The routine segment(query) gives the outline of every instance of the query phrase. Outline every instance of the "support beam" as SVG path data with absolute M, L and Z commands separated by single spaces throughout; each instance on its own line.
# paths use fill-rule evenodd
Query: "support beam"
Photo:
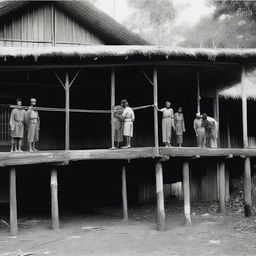
M 58 201 L 58 186 L 57 175 L 57 171 L 56 169 L 52 169 L 51 172 L 51 177 L 50 181 L 51 189 L 51 207 L 52 225 L 52 229 L 55 230 L 59 229 L 59 218 Z
M 229 111 L 228 109 L 227 118 L 227 138 L 228 148 L 231 148 L 231 140 L 230 125 L 230 116 Z
M 223 214 L 225 214 L 225 162 L 223 161 L 222 160 L 219 164 L 219 212 Z
M 156 184 L 157 202 L 157 230 L 161 231 L 165 230 L 165 214 L 164 199 L 163 180 L 163 175 L 162 164 L 158 159 L 156 162 L 155 170 L 156 180 Z
M 126 174 L 126 165 L 123 165 L 122 170 L 122 196 L 123 212 L 123 219 L 126 221 L 128 221 L 128 210 L 127 195 L 127 191 Z
M 219 92 L 217 88 L 215 94 L 213 101 L 213 105 L 214 105 L 213 107 L 214 117 L 216 121 L 217 121 L 219 126 L 220 126 L 220 115 L 219 104 Z M 220 138 L 219 133 L 216 141 L 215 144 L 212 145 L 213 148 L 220 147 Z M 220 127 L 219 128 L 218 130 L 220 131 Z
M 65 118 L 66 116 L 65 125 L 65 150 L 69 150 L 70 148 L 70 91 L 69 78 L 69 74 L 67 70 L 65 73 Z
M 245 217 L 249 217 L 252 216 L 252 206 L 251 189 L 251 185 L 252 187 L 251 181 L 252 183 L 251 176 L 251 165 L 250 158 L 248 157 L 245 158 L 244 169 L 244 209 Z
M 154 130 L 155 148 L 155 154 L 158 155 L 159 153 L 159 141 L 158 124 L 158 112 L 156 108 L 154 108 Z M 154 105 L 157 106 L 158 106 L 158 84 L 157 69 L 158 68 L 154 67 L 153 72 L 153 85 L 154 83 L 153 89 Z
M 115 70 L 114 66 L 111 70 L 111 110 L 113 110 L 115 106 Z M 111 112 L 111 146 L 113 149 L 115 145 L 114 144 L 114 112 Z
M 241 81 L 242 91 L 242 118 L 243 136 L 243 144 L 244 148 L 248 148 L 248 132 L 247 115 L 247 99 L 245 85 L 245 67 L 242 67 Z
M 185 215 L 184 224 L 187 225 L 191 225 L 191 219 L 190 202 L 190 177 L 189 168 L 189 164 L 188 162 L 184 162 L 183 165 L 183 185 L 184 203 L 184 217 Z
M 201 113 L 200 110 L 201 112 L 200 102 L 201 98 L 200 93 L 200 79 L 199 70 L 197 73 L 197 112 L 200 113 Z
M 11 168 L 10 171 L 10 192 L 10 233 L 12 236 L 16 236 L 18 233 L 18 228 L 17 211 L 17 207 L 16 188 L 16 170 L 15 168 Z

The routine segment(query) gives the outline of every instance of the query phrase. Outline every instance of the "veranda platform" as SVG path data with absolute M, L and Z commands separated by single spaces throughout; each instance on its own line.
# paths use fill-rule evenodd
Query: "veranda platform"
M 40 151 L 32 153 L 28 152 L 17 153 L 5 152 L 0 152 L 0 167 L 25 165 L 40 164 L 57 164 L 62 163 L 67 164 L 71 161 L 100 160 L 127 160 L 138 159 L 153 158 L 170 157 L 193 158 L 197 158 L 204 157 L 208 158 L 212 157 L 219 158 L 246 157 L 256 157 L 256 149 L 228 148 L 216 148 L 216 149 L 192 147 L 171 147 L 169 148 L 159 147 L 159 155 L 155 147 L 138 147 L 134 148 L 113 150 L 107 149 L 68 150 Z

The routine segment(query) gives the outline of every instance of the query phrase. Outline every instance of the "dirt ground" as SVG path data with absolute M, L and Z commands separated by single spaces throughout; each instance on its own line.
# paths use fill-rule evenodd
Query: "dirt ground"
M 120 209 L 100 209 L 91 214 L 76 215 L 72 213 L 67 213 L 61 217 L 61 229 L 56 232 L 50 229 L 51 222 L 49 218 L 39 216 L 35 216 L 28 218 L 19 218 L 19 235 L 16 237 L 10 237 L 8 233 L 8 229 L 2 225 L 0 231 L 0 256 L 35 255 L 54 255 L 58 256 L 71 255 L 88 255 L 92 256 L 103 255 L 139 255 L 155 256 L 180 255 L 256 255 L 256 218 L 254 217 L 245 220 L 241 212 L 233 213 L 223 217 L 216 213 L 212 207 L 198 207 L 192 210 L 193 214 L 192 219 L 193 224 L 191 227 L 183 226 L 182 206 L 178 206 L 170 204 L 166 208 L 166 222 L 167 230 L 163 232 L 156 231 L 155 214 L 154 206 L 146 206 L 129 210 L 130 218 L 127 223 L 120 219 L 122 213 Z M 245 222 L 251 225 L 240 225 Z

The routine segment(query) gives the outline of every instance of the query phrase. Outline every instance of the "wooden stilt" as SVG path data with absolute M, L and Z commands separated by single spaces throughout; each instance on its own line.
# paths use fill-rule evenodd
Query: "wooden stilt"
M 201 110 L 200 103 L 200 97 L 201 99 L 200 94 L 200 79 L 199 70 L 197 73 L 197 111 L 199 114 Z
M 219 187 L 219 212 L 223 214 L 225 214 L 225 162 L 223 161 L 222 160 L 219 164 L 219 182 L 220 180 Z
M 184 203 L 184 217 L 185 215 L 184 224 L 187 225 L 191 225 L 191 219 L 190 202 L 190 185 L 189 168 L 189 164 L 188 162 L 184 162 L 183 165 L 183 185 Z
M 225 201 L 228 202 L 230 198 L 230 183 L 229 170 L 230 169 L 226 168 L 225 173 Z
M 252 216 L 252 206 L 251 189 L 251 181 L 252 183 L 251 176 L 251 165 L 250 158 L 248 157 L 245 158 L 244 171 L 244 209 L 245 217 L 249 217 Z
M 156 184 L 157 202 L 157 230 L 161 231 L 165 230 L 165 215 L 164 200 L 163 181 L 163 176 L 162 163 L 158 160 L 157 160 L 155 168 L 156 180 Z
M 70 89 L 69 78 L 69 74 L 67 70 L 65 73 L 65 112 L 66 110 L 65 115 L 66 118 L 65 123 L 65 150 L 69 150 L 70 148 Z
M 220 126 L 220 118 L 219 103 L 219 92 L 216 88 L 215 96 L 213 102 L 214 106 L 213 107 L 214 113 L 214 117 L 217 122 L 218 122 L 219 126 Z M 211 146 L 214 147 L 220 147 L 220 137 L 218 134 L 218 137 L 216 141 L 216 144 Z M 220 127 L 219 128 L 220 131 Z
M 58 186 L 57 175 L 57 171 L 56 169 L 52 169 L 51 172 L 51 178 L 50 182 L 51 188 L 51 206 L 52 224 L 52 229 L 55 230 L 59 229 L 59 218 L 58 201 Z
M 159 155 L 159 142 L 158 125 L 158 112 L 156 108 L 154 108 L 154 130 L 155 148 L 155 154 L 158 155 Z M 158 104 L 158 84 L 157 69 L 158 68 L 154 67 L 153 72 L 153 85 L 154 83 L 153 89 L 154 105 L 157 106 Z
M 123 211 L 123 219 L 126 221 L 128 221 L 128 210 L 127 195 L 127 191 L 126 174 L 126 168 L 125 164 L 122 168 L 122 195 Z
M 219 167 L 219 162 L 217 162 L 216 167 L 216 172 L 217 172 L 216 176 L 217 182 L 216 181 L 217 185 L 217 198 L 219 201 L 220 197 L 220 167 L 219 169 L 220 165 Z
M 230 117 L 228 112 L 227 114 L 227 138 L 228 148 L 231 148 L 231 141 L 230 126 Z
M 115 68 L 112 68 L 111 71 L 111 110 L 113 110 L 115 106 Z M 114 112 L 111 112 L 111 146 L 113 149 L 115 145 L 114 144 Z
M 16 236 L 18 233 L 18 227 L 17 212 L 17 208 L 16 189 L 16 170 L 15 168 L 11 168 L 10 171 L 10 232 L 12 236 Z
M 249 217 L 252 215 L 252 211 L 251 190 L 251 167 L 250 158 L 246 156 L 244 166 L 244 207 L 245 217 Z M 245 67 L 242 67 L 241 81 L 242 89 L 242 117 L 243 123 L 242 121 L 243 127 L 243 144 L 244 148 L 248 148 L 248 133 L 247 112 L 247 97 L 245 87 Z

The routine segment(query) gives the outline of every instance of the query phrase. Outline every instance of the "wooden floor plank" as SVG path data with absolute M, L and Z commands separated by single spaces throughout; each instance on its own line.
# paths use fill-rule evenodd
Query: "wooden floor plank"
M 116 150 L 104 149 L 82 150 L 70 150 L 66 151 L 62 150 L 45 151 L 41 151 L 33 153 L 26 152 L 20 153 L 0 152 L 0 167 L 11 166 L 23 165 L 42 164 L 50 164 L 74 161 L 93 160 L 125 160 L 149 158 L 162 157 L 171 157 L 194 158 L 198 158 L 202 157 L 206 158 L 213 157 L 218 158 L 223 157 L 227 158 L 231 155 L 234 157 L 256 157 L 256 149 L 228 148 L 210 149 L 206 148 L 186 147 L 179 148 L 179 147 L 164 148 L 160 148 L 159 155 L 155 155 L 154 147 L 137 147 L 139 148 L 122 149 Z

